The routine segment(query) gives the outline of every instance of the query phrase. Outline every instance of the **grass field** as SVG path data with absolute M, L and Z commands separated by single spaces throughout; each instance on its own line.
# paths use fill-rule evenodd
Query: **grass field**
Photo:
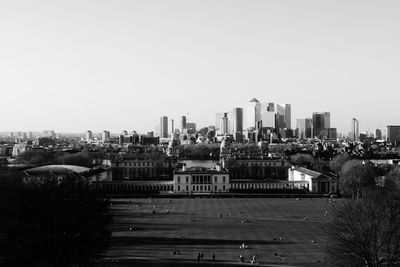
M 111 262 L 115 266 L 162 266 L 223 265 L 228 266 L 252 264 L 239 264 L 239 255 L 243 255 L 246 260 L 251 260 L 254 254 L 257 255 L 258 266 L 284 265 L 289 266 L 323 266 L 321 262 L 325 257 L 326 238 L 322 229 L 325 224 L 330 220 L 330 204 L 324 199 L 305 199 L 281 198 L 277 199 L 263 198 L 192 198 L 188 199 L 125 199 L 113 200 L 112 210 L 114 214 L 114 220 L 110 227 L 112 234 L 112 242 L 109 250 L 98 264 L 100 266 L 109 266 Z M 197 264 L 197 256 L 202 251 L 204 255 L 204 260 Z M 249 249 L 239 249 L 243 242 Z M 170 255 L 175 250 L 179 250 L 180 255 Z M 215 262 L 211 261 L 213 252 L 216 257 Z M 279 253 L 282 257 L 276 257 L 274 253 Z M 245 218 L 249 222 L 242 222 Z M 308 220 L 303 219 L 308 216 Z

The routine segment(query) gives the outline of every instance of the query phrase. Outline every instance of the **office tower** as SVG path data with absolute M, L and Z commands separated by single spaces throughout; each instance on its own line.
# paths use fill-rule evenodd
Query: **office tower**
M 261 106 L 261 113 L 262 127 L 266 127 L 275 128 L 275 110 L 274 103 L 262 103 Z
M 22 134 L 22 138 L 23 140 L 27 140 L 27 133 L 23 132 Z
M 183 130 L 186 129 L 186 116 L 182 116 L 181 119 L 181 131 L 183 134 Z
M 28 139 L 33 139 L 33 135 L 31 131 L 29 131 L 28 134 Z
M 277 104 L 276 121 L 276 127 L 277 129 L 281 129 L 286 128 L 285 121 L 285 107 L 283 105 L 279 104 Z
M 312 116 L 313 130 L 313 136 L 316 137 L 322 137 L 327 135 L 327 129 L 330 128 L 330 113 L 328 112 L 314 112 Z
M 337 129 L 335 128 L 329 128 L 325 129 L 327 130 L 327 135 L 326 137 L 330 139 L 337 139 Z
M 382 133 L 381 129 L 376 129 L 375 133 L 375 137 L 377 140 L 381 140 L 382 138 Z
M 226 113 L 224 113 L 224 115 L 221 120 L 221 123 L 219 129 L 220 127 L 220 132 L 222 135 L 227 134 L 228 134 L 229 127 L 228 114 Z
M 227 112 L 228 124 L 228 134 L 233 134 L 233 112 L 231 111 L 229 112 Z
M 174 133 L 174 119 L 171 119 L 171 133 Z
M 232 133 L 241 133 L 243 130 L 243 109 L 241 108 L 234 108 L 232 112 Z
M 215 127 L 216 131 L 220 130 L 221 122 L 222 119 L 224 115 L 224 113 L 216 113 L 215 118 L 216 119 L 215 123 Z
M 160 118 L 160 137 L 163 138 L 167 138 L 168 136 L 168 117 L 166 116 L 164 116 Z
M 359 122 L 356 118 L 352 118 L 351 125 L 351 134 L 350 139 L 353 141 L 359 141 Z
M 104 142 L 108 142 L 110 139 L 110 132 L 105 130 L 102 132 L 102 141 Z
M 285 104 L 285 128 L 290 129 L 292 129 L 291 124 L 291 104 Z
M 93 136 L 92 135 L 92 131 L 88 130 L 86 133 L 85 140 L 88 142 L 92 140 Z
M 122 135 L 128 135 L 128 131 L 127 130 L 123 130 L 121 134 Z
M 258 122 L 261 121 L 261 103 L 255 98 L 254 98 L 248 103 L 247 108 L 247 128 L 251 128 L 252 127 L 256 129 L 258 128 Z
M 387 141 L 391 143 L 392 145 L 397 146 L 399 145 L 400 141 L 400 126 L 389 125 L 388 127 L 387 125 Z
M 312 122 L 311 118 L 301 118 L 297 119 L 297 127 L 296 125 L 297 133 L 297 137 L 300 139 L 312 138 Z

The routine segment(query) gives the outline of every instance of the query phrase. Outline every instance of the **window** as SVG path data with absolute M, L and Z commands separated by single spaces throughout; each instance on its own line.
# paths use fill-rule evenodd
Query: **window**
M 203 186 L 201 184 L 200 188 L 201 192 L 203 190 Z
M 226 181 L 226 179 L 224 175 L 223 177 L 223 183 L 227 182 Z
M 217 183 L 217 176 L 214 177 L 214 182 Z
M 186 183 L 189 183 L 189 178 L 190 177 L 186 176 Z
M 225 185 L 223 185 L 223 191 L 225 191 Z
M 178 176 L 177 179 L 177 183 L 180 183 L 180 176 Z
M 189 186 L 186 186 L 186 191 L 189 191 Z
M 178 191 L 180 191 L 180 186 L 178 184 Z
M 305 174 L 302 173 L 301 176 L 301 180 L 304 181 L 305 181 Z

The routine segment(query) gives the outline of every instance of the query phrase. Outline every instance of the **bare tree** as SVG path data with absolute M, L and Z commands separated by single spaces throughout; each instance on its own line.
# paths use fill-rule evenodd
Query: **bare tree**
M 343 203 L 335 207 L 333 213 L 333 222 L 329 224 L 326 230 L 329 238 L 330 244 L 328 251 L 331 259 L 332 266 L 366 266 L 370 267 L 387 266 L 399 266 L 400 260 L 400 207 L 397 195 L 389 190 L 379 189 L 380 192 L 375 192 L 364 198 L 347 200 Z

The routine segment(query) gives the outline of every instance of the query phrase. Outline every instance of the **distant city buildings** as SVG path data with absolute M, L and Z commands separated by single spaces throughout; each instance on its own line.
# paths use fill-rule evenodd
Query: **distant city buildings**
M 312 119 L 310 118 L 299 118 L 298 120 L 297 118 L 297 123 L 296 130 L 297 134 L 296 135 L 299 139 L 303 139 L 312 138 Z
M 110 140 L 110 132 L 105 130 L 102 132 L 102 138 L 101 138 L 103 142 L 109 142 Z
M 168 117 L 166 116 L 164 116 L 160 118 L 160 137 L 163 138 L 168 138 Z
M 243 129 L 243 109 L 241 108 L 234 108 L 232 112 L 232 132 L 233 134 L 238 133 L 242 133 Z
M 378 140 L 382 140 L 382 133 L 381 129 L 376 129 L 375 132 L 375 138 Z
M 261 103 L 255 98 L 254 98 L 250 100 L 250 101 L 247 105 L 247 128 L 251 128 L 258 129 L 259 124 L 258 124 L 261 119 Z
M 55 138 L 55 132 L 52 130 L 45 130 L 44 132 L 43 130 L 42 137 L 46 137 Z
M 324 138 L 322 137 L 327 136 L 327 129 L 330 128 L 330 112 L 315 112 L 312 114 L 313 130 L 313 137 Z
M 86 133 L 85 138 L 86 142 L 89 142 L 93 140 L 93 136 L 92 131 L 88 130 Z
M 388 126 L 387 127 L 387 141 L 391 143 L 395 146 L 398 146 L 400 143 L 400 126 L 390 125 Z
M 359 130 L 359 122 L 356 118 L 352 118 L 351 125 L 351 134 L 350 139 L 353 141 L 359 141 L 360 137 Z

